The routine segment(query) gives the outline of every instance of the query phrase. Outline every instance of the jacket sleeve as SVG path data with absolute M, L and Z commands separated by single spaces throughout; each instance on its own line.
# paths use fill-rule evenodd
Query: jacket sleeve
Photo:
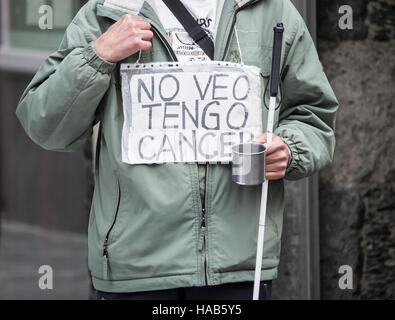
M 288 26 L 291 36 L 285 40 L 290 43 L 286 45 L 285 61 L 283 70 L 288 69 L 283 82 L 282 105 L 279 116 L 279 125 L 274 133 L 282 138 L 291 150 L 292 160 L 287 170 L 285 178 L 289 180 L 296 180 L 309 176 L 332 161 L 335 147 L 335 122 L 338 102 L 324 72 L 312 39 L 302 18 L 293 7 L 294 18 L 288 17 L 285 21 L 294 21 L 294 26 Z
M 66 151 L 74 151 L 80 146 L 91 136 L 92 128 L 95 122 L 95 114 L 99 104 L 110 84 L 111 73 L 115 65 L 101 59 L 95 52 L 92 46 L 94 37 L 87 37 L 87 32 L 96 26 L 91 25 L 84 15 L 86 11 L 92 9 L 84 6 L 67 29 L 59 49 L 45 61 L 21 97 L 16 113 L 22 125 L 29 136 L 33 141 L 47 150 Z M 90 19 L 92 20 L 92 11 Z

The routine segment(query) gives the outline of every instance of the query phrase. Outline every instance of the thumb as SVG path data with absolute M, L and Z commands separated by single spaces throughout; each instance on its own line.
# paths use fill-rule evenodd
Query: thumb
M 264 144 L 267 142 L 267 134 L 266 133 L 258 135 L 255 139 L 252 140 L 253 143 Z

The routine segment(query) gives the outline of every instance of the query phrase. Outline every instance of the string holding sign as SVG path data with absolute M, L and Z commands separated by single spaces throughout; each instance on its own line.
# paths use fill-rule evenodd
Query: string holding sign
M 183 63 L 171 64 L 157 63 L 141 65 L 121 65 L 124 120 L 122 136 L 122 155 L 124 163 L 135 164 L 194 162 L 231 162 L 231 145 L 249 141 L 262 131 L 262 111 L 261 106 L 262 88 L 258 68 L 236 64 L 212 62 L 203 62 L 199 63 Z

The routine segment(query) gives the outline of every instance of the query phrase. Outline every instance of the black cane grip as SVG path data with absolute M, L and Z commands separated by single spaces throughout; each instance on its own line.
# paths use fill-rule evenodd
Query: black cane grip
M 279 84 L 280 78 L 280 70 L 281 58 L 282 44 L 284 28 L 282 23 L 278 23 L 276 27 L 274 27 L 273 53 L 272 61 L 272 65 L 270 85 L 270 97 L 276 97 L 278 93 Z

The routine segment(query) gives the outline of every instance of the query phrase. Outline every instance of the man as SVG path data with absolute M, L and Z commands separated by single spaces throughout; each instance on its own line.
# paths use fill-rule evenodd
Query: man
M 17 115 L 31 139 L 48 150 L 75 151 L 91 136 L 93 125 L 100 121 L 100 129 L 96 160 L 95 187 L 88 232 L 89 250 L 89 265 L 94 285 L 102 299 L 126 298 L 130 299 L 183 298 L 251 299 L 255 264 L 256 243 L 261 187 L 242 187 L 232 182 L 230 165 L 165 164 L 161 165 L 130 165 L 122 162 L 121 137 L 123 118 L 119 67 L 121 63 L 172 61 L 207 61 L 203 51 L 192 41 L 172 14 L 160 0 L 91 0 L 78 14 L 68 28 L 58 51 L 48 58 L 24 93 L 17 110 Z M 283 214 L 283 178 L 294 180 L 310 175 L 331 162 L 335 146 L 334 127 L 338 103 L 321 67 L 313 42 L 302 19 L 289 0 L 245 0 L 189 1 L 183 0 L 184 4 L 215 42 L 215 60 L 242 62 L 260 67 L 263 82 L 267 83 L 270 73 L 273 29 L 277 22 L 284 22 L 284 44 L 281 70 L 282 86 L 281 108 L 276 111 L 274 140 L 268 147 L 266 179 L 270 180 L 262 274 L 261 299 L 270 298 L 271 282 L 277 275 Z M 255 137 L 258 143 L 266 143 L 266 135 Z M 262 100 L 262 110 L 267 111 Z

